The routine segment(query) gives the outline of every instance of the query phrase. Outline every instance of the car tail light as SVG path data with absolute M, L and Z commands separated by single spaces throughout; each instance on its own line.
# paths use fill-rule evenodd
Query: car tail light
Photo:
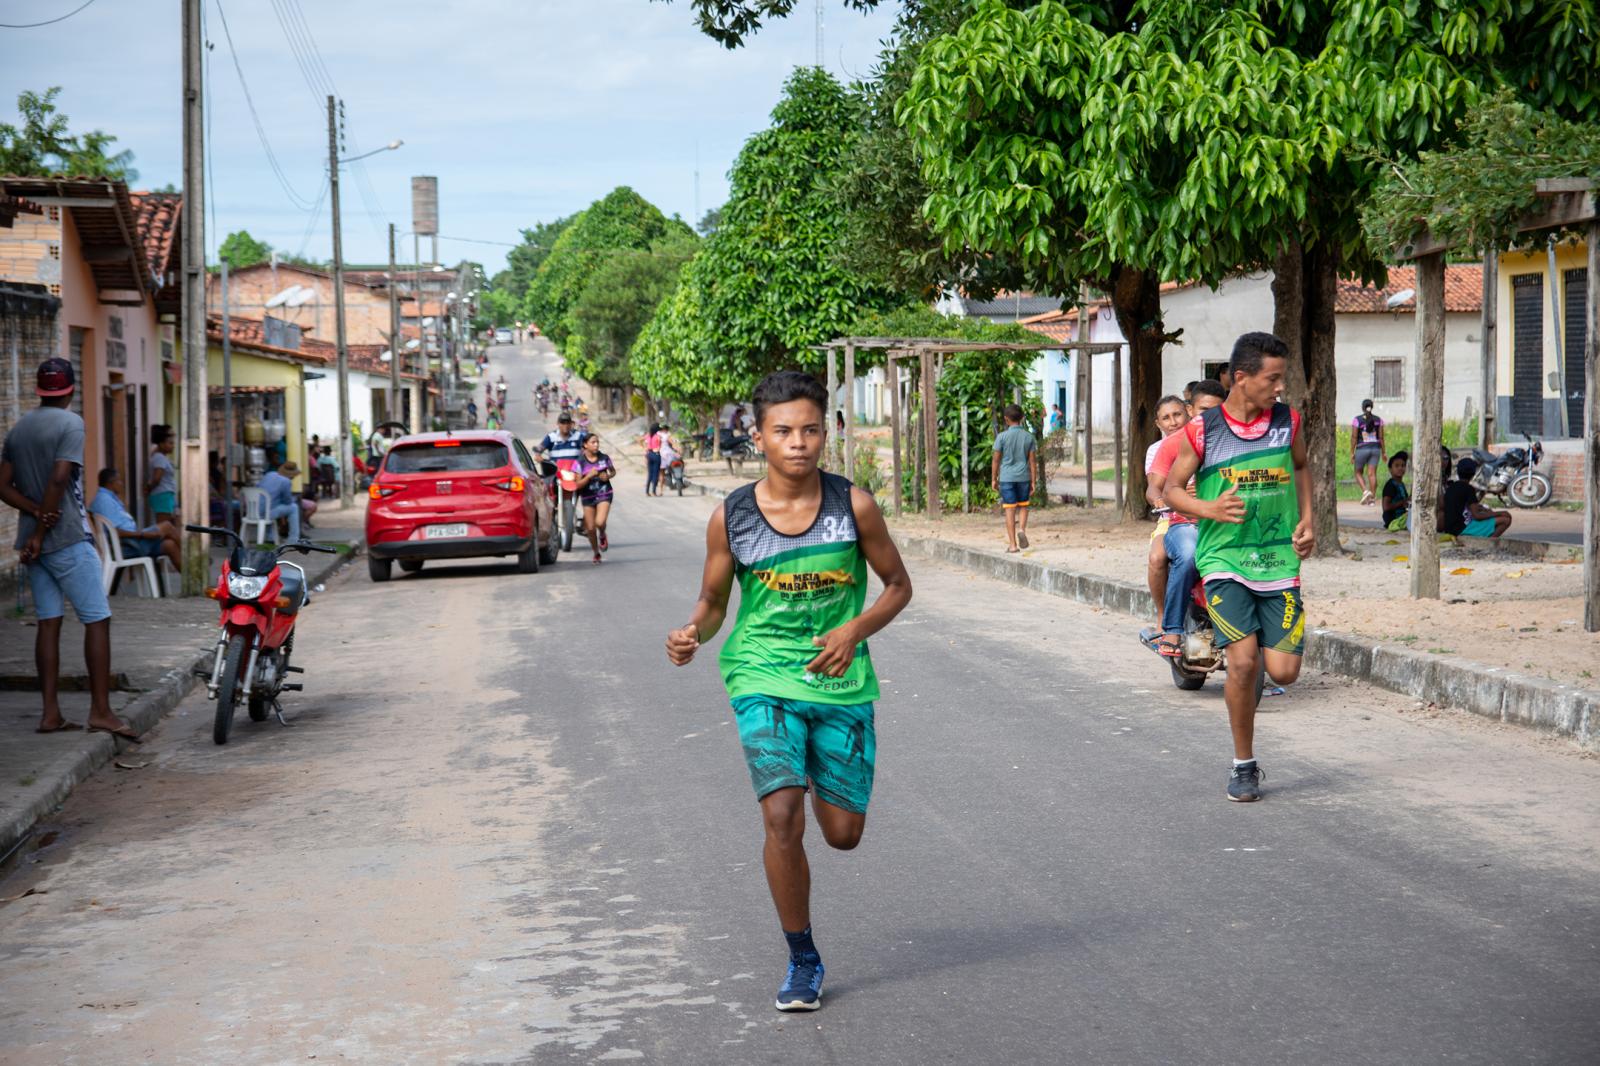
M 444 440 L 437 440 L 433 442 L 433 447 L 439 448 L 448 447 L 461 447 L 461 440 L 446 439 Z
M 495 487 L 507 492 L 520 493 L 525 491 L 525 480 L 520 476 L 512 476 L 493 483 Z
M 376 500 L 386 498 L 400 491 L 402 486 L 381 483 L 377 482 L 373 482 L 369 488 L 369 498 Z

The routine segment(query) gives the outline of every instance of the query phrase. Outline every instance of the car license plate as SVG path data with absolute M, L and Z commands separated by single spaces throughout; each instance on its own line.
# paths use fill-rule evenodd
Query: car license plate
M 424 539 L 458 538 L 467 536 L 468 528 L 465 523 L 427 525 L 423 531 Z

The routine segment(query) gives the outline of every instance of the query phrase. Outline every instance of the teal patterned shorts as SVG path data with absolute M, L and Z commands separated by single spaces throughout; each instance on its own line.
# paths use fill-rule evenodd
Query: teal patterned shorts
M 823 801 L 856 813 L 866 812 L 873 784 L 875 752 L 874 707 L 872 703 L 848 705 L 814 703 L 759 695 L 746 695 L 732 700 L 744 753 L 758 799 L 784 787 L 805 787 L 808 780 Z

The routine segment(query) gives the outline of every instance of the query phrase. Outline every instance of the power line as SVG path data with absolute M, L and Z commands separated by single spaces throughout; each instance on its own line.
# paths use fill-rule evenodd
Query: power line
M 321 217 L 322 206 L 326 199 L 330 186 L 327 182 L 324 182 L 307 221 L 307 225 L 295 254 L 295 258 L 303 258 L 311 237 Z
M 87 0 L 83 4 L 71 11 L 56 18 L 29 24 L 16 24 L 0 23 L 0 28 L 10 28 L 17 29 L 36 28 L 61 22 L 72 17 L 93 4 L 96 0 Z
M 221 0 L 216 0 L 217 8 L 235 69 L 251 116 L 270 167 L 279 183 L 292 203 L 302 211 L 311 209 L 311 203 L 295 190 L 277 159 L 256 108 L 232 39 Z
M 281 0 L 271 0 L 271 6 L 288 43 L 293 57 L 310 92 L 314 103 L 320 111 L 323 104 L 322 98 L 327 94 L 321 92 L 304 57 L 302 48 L 289 24 L 281 4 Z

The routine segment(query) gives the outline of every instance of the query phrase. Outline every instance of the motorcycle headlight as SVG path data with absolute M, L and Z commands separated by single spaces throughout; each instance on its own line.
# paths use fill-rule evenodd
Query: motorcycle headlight
M 241 600 L 254 600 L 258 598 L 267 584 L 267 578 L 259 576 L 247 576 L 230 574 L 228 578 L 228 589 L 231 597 Z

